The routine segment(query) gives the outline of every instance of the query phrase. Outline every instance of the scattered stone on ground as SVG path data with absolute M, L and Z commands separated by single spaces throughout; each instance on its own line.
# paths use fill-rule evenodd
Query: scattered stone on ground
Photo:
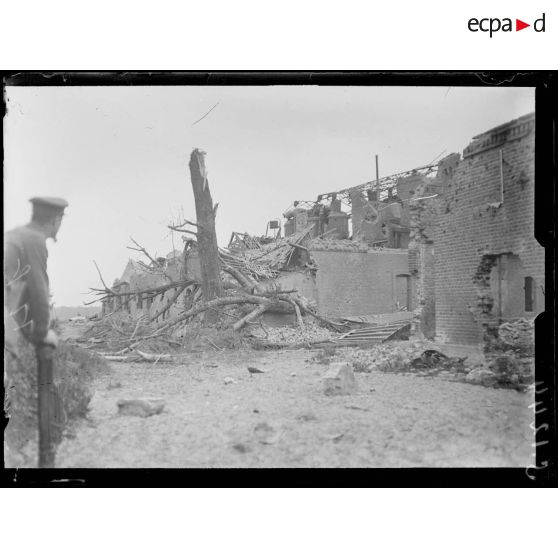
M 56 456 L 56 467 L 96 468 L 289 467 L 524 467 L 531 461 L 533 434 L 528 425 L 533 419 L 533 392 L 523 393 L 514 390 L 492 389 L 464 382 L 450 382 L 435 376 L 427 380 L 412 372 L 407 376 L 391 372 L 357 373 L 360 391 L 346 397 L 325 397 L 319 383 L 325 371 L 324 365 L 308 362 L 313 352 L 304 349 L 297 351 L 276 351 L 262 352 L 229 350 L 217 355 L 210 349 L 204 354 L 192 355 L 181 365 L 153 366 L 148 363 L 114 363 L 109 378 L 124 385 L 118 391 L 107 389 L 108 379 L 106 375 L 95 381 L 95 391 L 88 417 L 77 422 L 73 439 L 63 439 Z M 143 393 L 167 401 L 164 412 L 149 419 L 121 416 L 115 413 L 116 400 L 141 398 Z M 246 362 L 265 369 L 273 361 L 273 372 L 258 376 L 258 381 L 241 381 L 233 386 L 223 385 L 225 376 L 240 378 L 247 374 Z M 261 443 L 253 428 L 262 421 L 282 434 L 275 443 Z M 274 441 L 273 430 L 261 428 L 262 440 Z M 209 360 L 218 363 L 219 368 L 207 369 L 203 364 Z M 344 406 L 369 408 L 366 412 Z M 296 379 L 288 376 L 294 369 L 298 374 Z M 36 467 L 35 460 L 22 467 Z M 340 360 L 350 361 L 340 352 Z
M 314 413 L 308 412 L 306 413 L 301 413 L 296 416 L 296 419 L 300 421 L 306 422 L 311 421 L 315 421 L 318 419 L 317 418 Z
M 260 373 L 265 373 L 267 372 L 259 368 L 251 366 L 248 366 L 247 368 L 249 372 L 253 374 Z
M 138 416 L 145 418 L 162 412 L 165 406 L 165 401 L 158 399 L 122 399 L 117 401 L 118 410 L 119 414 L 124 415 Z
M 324 385 L 324 393 L 329 396 L 334 395 L 348 395 L 356 392 L 358 388 L 353 369 L 353 367 L 349 362 L 332 363 L 323 379 Z
M 370 410 L 368 408 L 357 405 L 345 405 L 346 410 L 347 409 L 364 411 L 366 412 Z
M 234 378 L 230 376 L 226 376 L 223 380 L 223 381 L 226 385 L 231 384 L 236 384 L 237 382 Z
M 357 354 L 367 369 L 359 370 L 353 365 L 360 387 L 359 391 L 347 397 L 325 397 L 316 384 L 325 371 L 324 364 L 315 360 L 316 350 L 254 352 L 235 348 L 219 352 L 210 347 L 204 352 L 189 352 L 181 362 L 155 367 L 148 363 L 113 363 L 108 371 L 93 379 L 94 394 L 88 415 L 69 426 L 56 455 L 56 466 L 60 468 L 243 467 L 525 467 L 531 460 L 533 433 L 529 426 L 533 419 L 533 390 L 491 389 L 467 382 L 465 378 L 472 369 L 479 368 L 494 372 L 485 364 L 465 365 L 466 373 L 436 368 L 426 370 L 386 368 L 382 371 L 375 363 L 395 351 L 408 354 L 407 363 L 429 349 L 446 351 L 427 341 L 388 343 L 367 349 L 334 349 L 326 358 L 351 362 Z M 118 398 L 142 398 L 143 393 L 167 401 L 165 411 L 149 420 L 115 414 L 115 405 Z M 224 377 L 246 378 L 246 362 L 266 371 L 273 362 L 270 373 L 258 376 L 258 381 L 235 381 L 234 389 L 224 384 Z M 261 439 L 273 441 L 274 431 L 281 431 L 276 443 L 260 443 L 253 428 L 264 419 L 271 429 L 261 428 Z M 26 446 L 18 467 L 36 467 L 36 459 Z M 521 371 L 532 370 L 533 360 L 514 352 Z M 109 381 L 122 387 L 109 390 Z

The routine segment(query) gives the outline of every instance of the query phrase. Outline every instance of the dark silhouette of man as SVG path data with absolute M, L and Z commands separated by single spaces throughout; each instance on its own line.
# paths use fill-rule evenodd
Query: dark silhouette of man
M 17 344 L 20 334 L 37 348 L 46 345 L 57 347 L 57 338 L 55 332 L 49 328 L 50 320 L 49 281 L 47 273 L 47 254 L 46 239 L 51 238 L 55 241 L 68 203 L 60 198 L 37 197 L 30 200 L 33 207 L 31 223 L 6 232 L 4 239 L 4 309 L 5 331 L 5 348 L 17 357 Z

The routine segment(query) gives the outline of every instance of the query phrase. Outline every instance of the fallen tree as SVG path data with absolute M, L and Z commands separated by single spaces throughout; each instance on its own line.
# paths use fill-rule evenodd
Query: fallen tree
M 123 297 L 140 296 L 151 297 L 171 289 L 176 291 L 152 315 L 125 326 L 116 324 L 107 314 L 100 328 L 96 328 L 94 336 L 117 336 L 116 346 L 122 350 L 135 347 L 139 342 L 164 338 L 173 343 L 172 338 L 191 323 L 195 317 L 201 315 L 204 324 L 216 324 L 224 313 L 229 318 L 225 326 L 236 333 L 248 325 L 262 325 L 256 321 L 264 314 L 269 312 L 294 315 L 301 332 L 305 333 L 305 317 L 310 316 L 329 329 L 344 331 L 346 327 L 320 315 L 310 303 L 295 290 L 283 290 L 272 281 L 280 271 L 295 261 L 308 265 L 309 248 L 303 244 L 308 241 L 312 226 L 307 227 L 289 238 L 277 239 L 272 246 L 258 244 L 248 253 L 235 253 L 217 246 L 215 231 L 215 221 L 217 206 L 213 204 L 208 182 L 203 151 L 196 149 L 191 152 L 189 166 L 196 207 L 196 221 L 181 218 L 180 222 L 168 225 L 170 231 L 184 233 L 183 265 L 186 264 L 188 251 L 196 246 L 200 264 L 201 280 L 187 279 L 176 281 L 167 272 L 160 258 L 153 257 L 145 248 L 133 239 L 131 249 L 142 253 L 149 260 L 151 265 L 144 264 L 148 270 L 166 278 L 165 284 L 140 290 L 119 292 L 116 286 L 108 287 L 103 278 L 99 267 L 95 264 L 104 289 L 91 289 L 98 297 L 97 302 L 116 298 L 120 303 L 111 314 L 118 315 L 123 308 Z M 165 314 L 180 302 L 185 302 L 179 313 L 165 319 Z M 123 354 L 111 353 L 110 357 L 117 361 Z M 301 251 L 306 255 L 300 260 L 294 255 Z M 200 287 L 193 294 L 188 287 L 193 285 Z M 233 307 L 232 314 L 222 311 L 227 307 Z M 163 316 L 163 323 L 156 323 Z

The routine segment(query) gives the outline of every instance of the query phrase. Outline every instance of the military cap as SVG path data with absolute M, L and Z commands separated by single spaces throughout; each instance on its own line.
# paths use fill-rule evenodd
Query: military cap
M 42 214 L 46 212 L 56 214 L 63 214 L 65 209 L 68 205 L 67 201 L 61 198 L 53 197 L 34 197 L 29 200 L 32 204 L 34 209 L 39 209 Z

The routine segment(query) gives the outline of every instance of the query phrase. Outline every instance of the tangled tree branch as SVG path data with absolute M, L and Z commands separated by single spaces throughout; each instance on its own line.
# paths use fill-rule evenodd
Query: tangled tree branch
M 168 225 L 168 229 L 169 228 L 173 230 L 177 229 L 182 228 L 187 225 L 193 226 L 197 228 L 204 229 L 203 225 L 199 224 L 199 223 L 183 219 L 183 223 L 178 225 Z
M 101 282 L 105 288 L 106 291 L 110 293 L 115 294 L 113 290 L 108 287 L 103 278 L 100 270 L 95 260 L 93 260 L 93 262 L 96 268 L 100 278 Z
M 175 318 L 169 321 L 154 333 L 159 334 L 164 332 L 189 318 L 206 311 L 222 306 L 241 304 L 255 304 L 259 305 L 264 304 L 269 304 L 270 302 L 269 298 L 247 294 L 243 295 L 217 298 L 200 304 L 183 313 Z M 280 306 L 277 303 L 272 306 Z M 282 305 L 281 308 L 285 309 Z
M 142 253 L 152 262 L 156 269 L 160 270 L 172 283 L 173 278 L 167 274 L 162 265 L 149 254 L 147 250 L 131 237 L 130 238 L 131 240 L 137 247 L 127 246 L 128 249 L 140 252 Z
M 169 309 L 176 301 L 182 292 L 187 288 L 188 284 L 184 283 L 177 291 L 167 302 L 164 307 L 157 312 L 149 321 L 149 323 L 155 321 Z
M 258 283 L 254 280 L 245 276 L 242 272 L 235 268 L 227 264 L 221 259 L 221 269 L 230 275 L 237 280 L 242 287 L 250 292 L 252 292 Z

